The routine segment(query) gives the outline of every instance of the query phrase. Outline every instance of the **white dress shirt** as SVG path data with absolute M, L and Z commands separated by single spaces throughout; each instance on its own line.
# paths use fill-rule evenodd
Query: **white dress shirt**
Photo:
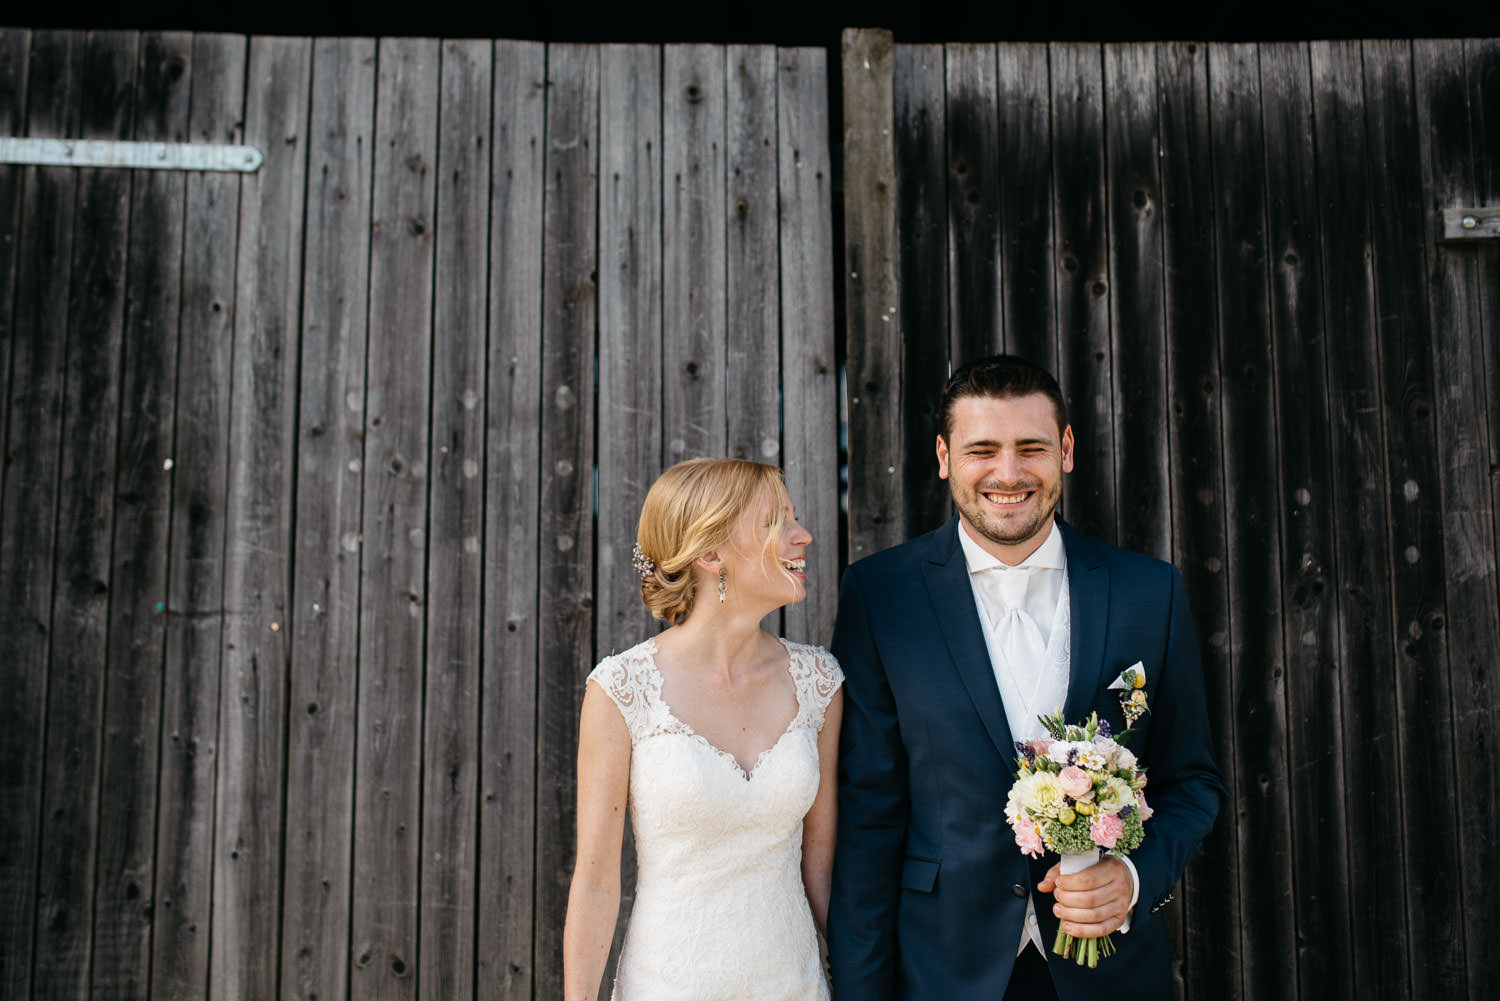
M 986 644 L 1013 740 L 1030 740 L 1046 734 L 1037 716 L 1064 708 L 1070 672 L 1071 621 L 1066 552 L 1056 521 L 1051 524 L 1047 537 L 1037 549 L 1013 568 L 979 546 L 961 519 L 958 535 L 969 571 L 971 585 L 984 630 Z M 1017 954 L 1031 941 L 1045 958 L 1048 953 L 1036 918 L 1034 899 L 1029 895 L 1027 913 Z M 996 576 L 1025 574 L 1024 597 L 1017 608 L 1008 607 L 1001 593 L 1015 591 Z M 1139 879 L 1129 858 L 1121 857 L 1131 875 L 1134 889 L 1130 906 L 1133 910 L 1139 891 Z M 1129 932 L 1128 912 L 1121 933 Z

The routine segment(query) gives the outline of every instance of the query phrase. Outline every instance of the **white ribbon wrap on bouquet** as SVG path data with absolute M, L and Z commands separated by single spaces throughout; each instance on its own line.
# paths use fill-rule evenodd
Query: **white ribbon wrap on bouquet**
M 1060 874 L 1065 875 L 1079 872 L 1099 862 L 1100 851 L 1096 848 L 1088 852 L 1073 854 L 1065 854 L 1060 857 Z

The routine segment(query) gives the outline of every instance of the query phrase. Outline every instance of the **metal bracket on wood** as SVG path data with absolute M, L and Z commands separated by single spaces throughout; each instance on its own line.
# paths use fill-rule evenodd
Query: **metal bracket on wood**
M 25 165 L 168 170 L 255 172 L 263 162 L 261 150 L 251 146 L 128 141 L 0 137 L 0 163 Z
M 1441 209 L 1436 214 L 1436 238 L 1439 243 L 1448 243 L 1493 240 L 1500 239 L 1500 208 L 1474 208 L 1470 209 Z

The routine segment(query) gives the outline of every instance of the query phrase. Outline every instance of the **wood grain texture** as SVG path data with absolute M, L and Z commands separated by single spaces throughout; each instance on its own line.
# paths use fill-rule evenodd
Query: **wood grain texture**
M 1267 242 L 1276 413 L 1281 550 L 1279 568 L 1283 629 L 1288 769 L 1295 770 L 1300 761 L 1344 761 L 1342 689 L 1346 682 L 1338 660 L 1336 597 L 1332 587 L 1334 505 L 1331 474 L 1321 252 L 1309 53 L 1305 43 L 1260 46 L 1261 116 L 1265 147 Z M 1353 999 L 1352 960 L 1346 815 L 1346 784 L 1342 768 L 1316 768 L 1289 784 L 1292 830 L 1292 878 L 1297 898 L 1297 928 L 1302 938 L 1297 969 L 1300 996 Z
M 365 392 L 376 47 L 370 39 L 316 41 L 312 55 L 308 209 L 303 236 L 306 249 L 299 390 L 291 668 L 289 685 L 284 908 L 282 922 L 281 980 L 284 992 L 295 998 L 342 997 L 348 992 L 353 835 L 354 759 L 358 668 Z
M 1285 920 L 1293 901 L 1290 814 L 1287 785 L 1273 779 L 1287 770 L 1284 623 L 1281 610 L 1277 486 L 1267 472 L 1276 468 L 1278 457 L 1267 264 L 1264 159 L 1257 47 L 1227 44 L 1210 49 L 1209 62 L 1220 352 L 1223 377 L 1222 420 L 1230 610 L 1229 646 L 1235 725 L 1234 756 L 1241 775 L 1234 799 L 1226 806 L 1240 815 L 1237 867 L 1243 872 L 1254 866 L 1256 879 L 1240 883 L 1246 992 L 1251 997 L 1294 995 L 1296 987 L 1296 947 L 1291 924 Z
M 895 144 L 891 134 L 894 106 L 894 47 L 889 31 L 848 29 L 843 33 L 843 119 L 845 347 L 849 469 L 848 480 L 848 558 L 851 562 L 902 541 L 905 516 L 901 493 L 893 487 L 904 464 L 902 384 L 903 341 L 896 213 Z
M 114 524 L 130 187 L 128 171 L 86 169 L 78 171 L 67 314 L 67 344 L 52 610 L 53 639 L 47 673 L 47 714 L 33 991 L 46 996 L 84 996 L 89 990 L 98 857 L 101 742 L 107 669 L 112 536 Z M 131 32 L 91 33 L 83 45 L 78 134 L 83 138 L 124 139 L 130 136 L 134 100 L 137 36 Z
M 725 252 L 726 344 L 725 373 L 726 455 L 780 465 L 782 460 L 780 399 L 781 395 L 780 280 L 778 231 L 777 51 L 769 46 L 730 46 L 725 49 Z M 788 336 L 799 337 L 802 331 L 792 327 Z
M 172 509 L 166 596 L 154 904 L 150 975 L 153 994 L 164 997 L 202 997 L 208 993 L 221 658 L 222 650 L 233 333 L 236 311 L 239 175 L 195 172 L 186 177 L 172 483 Z M 242 37 L 198 35 L 193 38 L 189 135 L 193 141 L 238 142 L 243 140 L 246 40 Z
M 561 993 L 561 941 L 575 832 L 575 762 L 578 718 L 584 679 L 592 666 L 594 623 L 593 561 L 594 373 L 596 316 L 599 66 L 597 48 L 559 44 L 548 48 L 546 179 L 544 221 L 541 384 L 542 401 L 538 668 L 536 826 L 537 841 L 534 957 L 536 994 L 551 997 Z M 686 83 L 675 98 L 686 100 Z M 699 83 L 705 101 L 712 94 Z
M 61 415 L 68 283 L 75 175 L 73 171 L 7 167 L 4 176 L 18 205 L 5 220 L 16 225 L 4 235 L 14 257 L 14 279 L 7 273 L 6 334 L 4 341 L 10 377 L 5 388 L 6 434 L 0 476 L 0 583 L 9 599 L 0 605 L 0 678 L 9 696 L 0 702 L 0 754 L 7 763 L 0 787 L 0 856 L 8 861 L 0 870 L 0 988 L 7 997 L 29 997 L 31 989 L 44 748 L 58 457 L 62 434 Z M 76 109 L 72 34 L 40 31 L 23 39 L 29 46 L 26 58 L 6 64 L 23 79 L 8 78 L 5 115 L 17 132 L 27 119 L 40 135 L 64 134 Z
M 726 444 L 725 367 L 726 363 L 725 130 L 725 70 L 722 50 L 708 45 L 668 45 L 663 52 L 662 122 L 664 177 L 663 210 L 663 405 L 664 466 L 692 457 L 724 455 Z
M 1320 198 L 1317 221 L 1323 244 L 1324 318 L 1330 449 L 1330 505 L 1339 515 L 1331 520 L 1339 663 L 1345 670 L 1341 693 L 1347 823 L 1352 833 L 1392 823 L 1392 810 L 1401 797 L 1380 795 L 1386 776 L 1399 774 L 1400 734 L 1396 731 L 1395 660 L 1389 537 L 1390 528 L 1374 282 L 1361 53 L 1358 42 L 1312 43 L 1310 61 L 1318 189 L 1340 195 Z M 1404 879 L 1355 879 L 1350 882 L 1352 990 L 1360 998 L 1405 998 L 1408 991 Z M 1350 836 L 1347 842 L 1349 872 L 1404 873 L 1406 848 L 1403 839 Z
M 109 606 L 108 679 L 105 691 L 99 822 L 100 831 L 91 989 L 95 994 L 128 1000 L 148 998 L 154 900 L 155 838 L 172 479 L 171 475 L 186 176 L 183 172 L 141 172 L 131 174 L 117 475 L 112 503 L 118 524 L 129 527 L 115 534 L 110 575 L 114 597 Z M 136 141 L 186 141 L 188 131 L 192 44 L 189 34 L 140 35 L 133 132 Z
M 479 41 L 444 41 L 441 46 L 441 85 L 438 114 L 436 245 L 433 334 L 427 586 L 426 686 L 423 717 L 418 997 L 429 999 L 468 998 L 475 994 L 475 943 L 480 717 L 484 487 L 486 384 L 485 377 L 492 64 L 492 44 Z
M 478 896 L 476 987 L 481 994 L 511 1001 L 531 1001 L 537 971 L 533 918 L 537 864 L 537 726 L 539 619 L 540 438 L 542 370 L 543 208 L 545 151 L 546 49 L 536 43 L 499 42 L 495 44 L 490 139 L 491 164 L 488 345 L 485 440 L 484 586 Z M 556 952 L 542 964 L 556 963 Z
M 1376 304 L 1375 318 L 1381 369 L 1386 478 L 1380 486 L 1387 492 L 1391 523 L 1388 539 L 1394 629 L 1388 639 L 1396 647 L 1396 728 L 1401 735 L 1399 766 L 1403 838 L 1407 845 L 1422 844 L 1422 857 L 1408 856 L 1405 870 L 1409 991 L 1414 998 L 1461 991 L 1465 971 L 1462 902 L 1449 869 L 1423 860 L 1460 858 L 1450 676 L 1444 598 L 1445 568 L 1438 437 L 1434 417 L 1434 395 L 1425 256 L 1414 250 L 1424 246 L 1431 228 L 1429 208 L 1421 203 L 1421 159 L 1410 44 L 1381 41 L 1363 45 L 1364 99 Z
M 895 50 L 892 84 L 893 91 L 892 126 L 897 193 L 895 208 L 898 240 L 900 329 L 903 334 L 901 361 L 901 436 L 898 469 L 902 507 L 901 537 L 909 539 L 937 527 L 951 515 L 952 507 L 946 483 L 938 478 L 934 449 L 941 389 L 949 374 L 949 245 L 947 143 L 944 47 L 933 45 L 898 45 Z M 1001 159 L 1000 170 L 1015 161 L 1009 156 Z
M 24 167 L 9 165 L 0 168 L 0 445 L 7 442 L 10 390 L 10 368 L 12 347 L 15 337 L 13 309 L 15 304 L 18 239 L 21 220 Z M 0 29 L 0 133 L 17 137 L 23 134 L 25 120 L 30 32 L 22 29 Z M 5 463 L 0 463 L 0 497 L 4 496 Z M 4 532 L 4 507 L 0 504 L 0 539 Z
M 1057 334 L 1054 318 L 1056 301 L 1052 217 L 1049 194 L 1053 169 L 1049 127 L 1050 111 L 1048 49 L 1042 44 L 1003 44 L 997 48 L 996 105 L 999 110 L 999 149 L 1001 236 L 1000 255 L 1004 348 L 1057 372 Z
M 647 491 L 663 467 L 662 412 L 662 252 L 662 94 L 661 49 L 650 46 L 606 46 L 601 52 L 599 366 L 599 536 L 596 556 L 598 599 L 596 659 L 629 648 L 656 631 L 641 601 L 641 580 L 631 562 L 640 511 Z
M 1001 155 L 997 106 L 996 54 L 995 45 L 951 44 L 945 47 L 947 206 L 948 221 L 949 331 L 953 367 L 1000 350 L 1002 346 L 1000 262 L 1000 209 Z
M 787 485 L 801 521 L 815 539 L 807 570 L 806 598 L 785 610 L 785 636 L 797 642 L 826 644 L 831 637 L 840 568 L 838 489 L 834 481 L 838 464 L 838 404 L 833 213 L 835 199 L 827 119 L 828 93 L 826 56 L 822 49 L 802 48 L 777 51 L 778 225 L 780 276 L 783 463 Z
M 1164 559 L 1172 555 L 1166 374 L 1166 344 L 1163 296 L 1161 199 L 1157 118 L 1156 53 L 1149 45 L 1108 45 L 1104 47 L 1106 204 L 1108 213 L 1110 290 L 1109 301 L 1115 416 L 1116 539 L 1123 547 Z
M 248 53 L 244 141 L 261 149 L 267 158 L 260 171 L 241 180 L 231 385 L 220 703 L 209 997 L 214 1001 L 248 1001 L 273 995 L 279 971 L 286 695 L 289 654 L 296 384 L 302 270 L 301 233 L 305 197 L 311 45 L 307 40 L 254 38 Z
M 1219 340 L 1210 334 L 1218 326 L 1217 263 L 1214 228 L 1202 222 L 1211 217 L 1213 197 L 1207 48 L 1194 42 L 1158 46 L 1157 64 L 1163 263 L 1163 304 L 1167 347 L 1165 376 L 1168 390 L 1173 561 L 1182 574 L 1196 622 L 1216 758 L 1232 800 L 1241 781 L 1236 756 L 1234 700 L 1229 652 L 1230 606 L 1227 563 L 1226 497 Z M 1186 873 L 1180 909 L 1185 982 L 1210 997 L 1244 997 L 1239 933 L 1240 874 L 1236 864 L 1239 816 L 1222 806 L 1214 829 L 1204 843 L 1205 854 Z
M 1075 470 L 1064 486 L 1063 514 L 1075 527 L 1095 537 L 1114 542 L 1117 524 L 1113 416 L 1116 397 L 1112 377 L 1104 152 L 1102 53 L 1098 45 L 1071 44 L 1051 46 L 1051 115 L 1053 154 L 1052 204 L 1057 298 L 1058 378 L 1075 436 Z
M 1485 342 L 1494 340 L 1496 328 L 1483 322 L 1478 254 L 1460 245 L 1434 243 L 1430 229 L 1425 249 L 1436 427 L 1442 431 L 1437 456 L 1441 495 L 1445 614 L 1432 620 L 1432 628 L 1447 633 L 1457 787 L 1463 805 L 1458 814 L 1460 881 L 1448 893 L 1458 898 L 1464 917 L 1464 983 L 1481 984 L 1500 966 L 1484 943 L 1488 924 L 1482 913 L 1500 881 L 1500 863 L 1481 848 L 1483 833 L 1500 823 L 1500 760 L 1491 754 L 1467 753 L 1475 734 L 1493 730 L 1500 694 L 1493 670 L 1500 661 L 1500 615 L 1496 605 L 1495 524 L 1491 429 L 1486 419 Z M 1495 153 L 1477 145 L 1463 42 L 1420 40 L 1413 42 L 1413 71 L 1423 185 L 1419 205 L 1449 207 L 1475 205 L 1480 195 L 1475 176 L 1475 161 Z
M 351 914 L 351 993 L 364 998 L 410 999 L 417 993 L 420 874 L 422 733 L 424 714 L 425 630 L 429 600 L 427 581 L 433 290 L 439 44 L 431 39 L 386 39 L 379 42 L 371 209 L 370 312 L 365 412 L 359 675 L 355 764 L 353 896 Z

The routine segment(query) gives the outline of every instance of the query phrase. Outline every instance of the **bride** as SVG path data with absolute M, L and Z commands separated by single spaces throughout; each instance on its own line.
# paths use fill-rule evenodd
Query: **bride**
M 696 459 L 671 467 L 652 485 L 642 509 L 635 558 L 643 601 L 655 617 L 673 625 L 656 637 L 602 661 L 589 676 L 581 713 L 578 764 L 577 853 L 563 938 L 566 1001 L 592 1001 L 598 992 L 618 914 L 623 820 L 629 803 L 638 861 L 637 891 L 613 993 L 614 1001 L 817 1001 L 829 997 L 815 934 L 827 917 L 836 816 L 836 763 L 842 672 L 826 650 L 774 638 L 759 626 L 769 612 L 804 598 L 807 532 L 797 521 L 778 469 L 749 461 Z

